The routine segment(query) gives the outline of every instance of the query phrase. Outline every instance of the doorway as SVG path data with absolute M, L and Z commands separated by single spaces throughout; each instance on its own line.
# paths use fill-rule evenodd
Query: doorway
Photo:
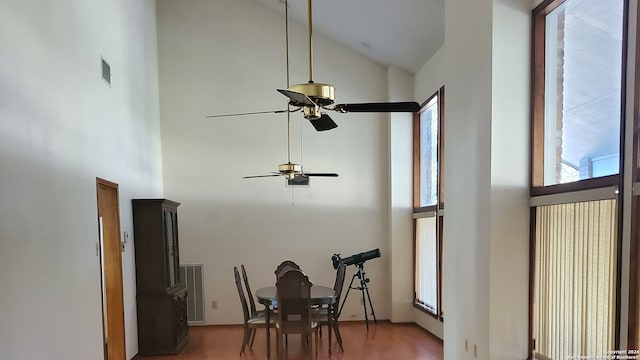
M 96 178 L 99 235 L 100 265 L 102 293 L 103 335 L 104 360 L 126 360 L 125 338 L 122 266 L 119 213 L 118 184 L 100 178 Z

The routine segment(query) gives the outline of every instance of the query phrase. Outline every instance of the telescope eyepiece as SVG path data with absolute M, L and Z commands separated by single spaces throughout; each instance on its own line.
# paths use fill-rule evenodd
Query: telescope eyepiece
M 340 254 L 333 254 L 333 255 L 331 258 L 334 269 L 337 270 L 337 269 L 339 265 L 342 260 L 341 259 Z

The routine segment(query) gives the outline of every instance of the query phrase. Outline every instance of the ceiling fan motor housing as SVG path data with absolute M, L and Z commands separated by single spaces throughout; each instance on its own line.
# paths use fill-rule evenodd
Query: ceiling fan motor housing
M 310 82 L 302 84 L 292 85 L 288 90 L 304 94 L 312 100 L 319 106 L 327 106 L 333 104 L 335 100 L 335 90 L 333 86 L 329 84 Z M 291 104 L 293 105 L 302 106 L 307 104 Z
M 301 165 L 289 162 L 288 163 L 280 164 L 278 167 L 279 172 L 283 174 L 285 174 L 287 179 L 292 179 L 294 178 L 296 174 L 301 174 Z

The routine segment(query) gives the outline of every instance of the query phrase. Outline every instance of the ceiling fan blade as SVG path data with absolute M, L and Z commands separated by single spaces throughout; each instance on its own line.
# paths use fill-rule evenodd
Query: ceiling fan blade
M 416 102 L 388 102 L 384 103 L 365 103 L 345 104 L 341 104 L 335 105 L 334 110 L 341 112 L 411 112 L 416 112 L 420 110 L 420 105 Z
M 240 116 L 250 115 L 265 114 L 272 114 L 285 113 L 289 111 L 289 110 L 284 109 L 286 110 L 265 111 L 254 112 L 234 113 L 229 114 L 211 115 L 206 116 L 206 118 L 216 118 L 221 117 Z
M 315 120 L 310 120 L 311 124 L 312 124 L 316 131 L 324 131 L 332 129 L 337 127 L 338 126 L 327 114 L 323 113 L 322 113 L 320 118 Z
M 282 174 L 271 174 L 269 175 L 261 175 L 251 176 L 247 176 L 241 177 L 244 179 L 254 178 L 271 177 L 276 177 L 284 175 Z
M 306 173 L 305 171 L 304 176 L 325 177 L 337 177 L 340 176 L 336 173 Z
M 315 102 L 306 95 L 302 93 L 297 92 L 284 89 L 277 89 L 277 91 L 286 96 L 290 99 L 290 104 L 294 106 L 317 106 Z

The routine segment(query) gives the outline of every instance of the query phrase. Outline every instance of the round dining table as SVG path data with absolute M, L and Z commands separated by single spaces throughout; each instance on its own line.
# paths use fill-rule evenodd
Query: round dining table
M 327 305 L 330 310 L 327 315 L 329 325 L 328 328 L 328 339 L 329 354 L 331 354 L 331 329 L 332 327 L 333 315 L 331 310 L 336 302 L 336 294 L 333 288 L 325 286 L 313 285 L 310 290 L 310 296 L 311 304 L 320 306 Z M 267 286 L 256 290 L 255 294 L 259 303 L 265 305 L 266 323 L 269 324 L 270 320 L 271 309 L 277 308 L 277 290 L 276 286 Z M 266 329 L 267 353 L 267 357 L 270 357 L 270 331 L 268 325 Z

